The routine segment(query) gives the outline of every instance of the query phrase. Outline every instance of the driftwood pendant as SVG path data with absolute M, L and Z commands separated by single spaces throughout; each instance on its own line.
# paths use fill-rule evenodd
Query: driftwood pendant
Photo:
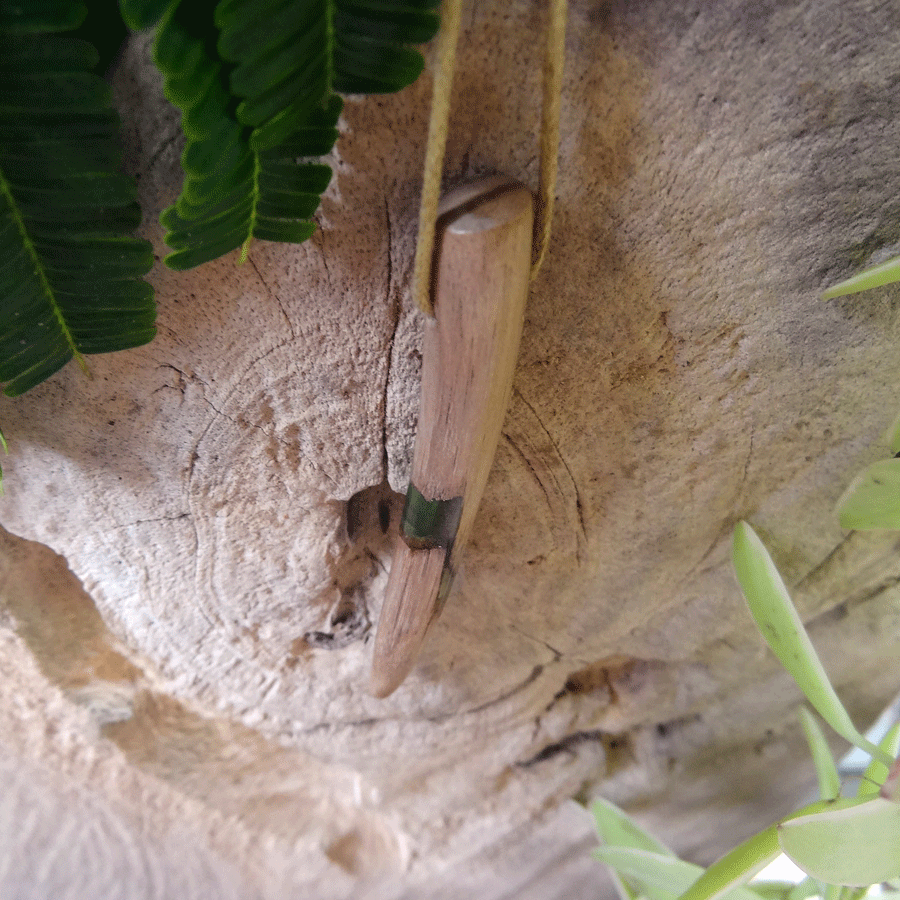
M 459 554 L 471 529 L 494 457 L 510 395 L 523 323 L 532 260 L 533 198 L 527 187 L 504 178 L 493 178 L 452 191 L 441 204 L 437 226 L 432 295 L 434 311 L 425 328 L 420 408 L 410 485 L 375 641 L 371 689 L 377 698 L 391 694 L 411 671 L 430 625 L 439 614 L 448 593 Z

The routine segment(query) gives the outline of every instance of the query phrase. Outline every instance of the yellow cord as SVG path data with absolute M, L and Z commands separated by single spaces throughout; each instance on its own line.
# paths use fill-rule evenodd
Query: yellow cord
M 456 50 L 460 31 L 462 0 L 443 0 L 428 135 L 427 139 L 412 290 L 415 303 L 425 313 L 433 315 L 431 288 L 431 270 L 434 250 L 436 222 L 448 129 Z M 530 278 L 535 279 L 547 254 L 551 230 L 558 170 L 558 158 L 560 139 L 560 115 L 568 0 L 550 0 L 550 16 L 543 70 L 542 119 L 540 133 L 540 180 L 536 206 L 533 259 Z
M 555 200 L 560 140 L 560 118 L 567 17 L 567 0 L 551 0 L 550 18 L 544 60 L 543 79 L 542 119 L 540 137 L 540 183 L 536 207 L 534 253 L 530 279 L 535 279 L 546 256 L 549 244 Z
M 425 313 L 433 315 L 431 291 L 431 272 L 437 214 L 449 120 L 450 106 L 456 51 L 460 29 L 462 0 L 444 0 L 441 12 L 441 27 L 438 35 L 437 68 L 435 73 L 424 167 L 419 219 L 419 226 L 413 277 L 413 296 L 418 307 Z

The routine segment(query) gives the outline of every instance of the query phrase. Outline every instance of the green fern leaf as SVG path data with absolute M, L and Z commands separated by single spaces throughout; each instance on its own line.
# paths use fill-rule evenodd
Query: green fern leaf
M 297 161 L 297 157 L 307 157 L 328 152 L 333 145 L 342 101 L 334 96 L 326 107 L 313 110 L 284 146 L 264 149 L 252 145 L 253 129 L 240 121 L 236 113 L 238 102 L 231 94 L 227 72 L 230 67 L 218 56 L 213 39 L 216 35 L 211 8 L 184 4 L 171 10 L 160 26 L 155 47 L 156 62 L 164 76 L 166 97 L 181 108 L 184 131 L 188 140 L 181 162 L 186 176 L 181 195 L 175 205 L 164 211 L 160 221 L 167 229 L 166 241 L 173 251 L 165 260 L 174 269 L 189 269 L 243 246 L 244 255 L 252 237 L 271 241 L 302 242 L 312 235 L 315 227 L 310 220 L 332 175 L 329 166 Z
M 164 77 L 166 97 L 180 108 L 187 142 L 182 158 L 185 180 L 180 198 L 161 218 L 172 253 L 165 260 L 172 269 L 191 268 L 241 247 L 244 259 L 252 238 L 297 243 L 313 234 L 312 217 L 331 176 L 328 167 L 307 161 L 332 151 L 342 102 L 335 90 L 357 93 L 395 91 L 415 80 L 423 66 L 422 56 L 407 44 L 431 39 L 438 26 L 438 17 L 431 11 L 438 0 L 227 0 L 188 3 L 183 0 L 169 5 L 157 32 L 154 57 Z
M 334 31 L 335 35 L 334 90 L 345 93 L 388 93 L 397 91 L 414 82 L 421 72 L 424 62 L 420 54 L 406 45 L 426 42 L 436 33 L 439 22 L 437 15 L 431 11 L 437 4 L 428 0 L 335 0 Z
M 133 181 L 118 171 L 121 161 L 118 118 L 112 109 L 109 88 L 92 70 L 97 64 L 96 50 L 80 39 L 54 33 L 76 27 L 84 17 L 84 4 L 44 0 L 30 4 L 0 3 L 0 249 L 0 377 L 6 395 L 17 396 L 50 376 L 74 357 L 83 364 L 83 354 L 111 352 L 145 343 L 155 335 L 152 287 L 141 279 L 153 265 L 152 245 L 129 234 L 141 220 Z
M 420 54 L 406 45 L 429 41 L 437 31 L 440 18 L 432 11 L 438 0 L 303 0 L 299 2 L 272 1 L 265 11 L 258 0 L 222 0 L 216 10 L 216 23 L 220 29 L 218 51 L 235 65 L 230 77 L 232 91 L 243 100 L 236 111 L 239 121 L 254 128 L 253 145 L 262 149 L 282 144 L 296 129 L 304 127 L 311 114 L 328 103 L 333 91 L 352 93 L 387 93 L 402 89 L 416 80 L 424 64 Z
M 0 5 L 0 26 L 6 35 L 45 34 L 72 30 L 81 25 L 87 15 L 86 4 L 77 0 L 31 0 L 27 2 L 11 0 L 1 0 Z
M 119 4 L 122 17 L 129 28 L 136 31 L 156 25 L 166 13 L 174 0 L 120 0 Z

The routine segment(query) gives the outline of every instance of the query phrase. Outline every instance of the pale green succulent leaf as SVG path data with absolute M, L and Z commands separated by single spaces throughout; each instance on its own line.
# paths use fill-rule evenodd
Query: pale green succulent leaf
M 758 536 L 746 522 L 741 521 L 735 526 L 733 546 L 733 562 L 736 574 L 751 613 L 762 635 L 783 666 L 793 678 L 818 714 L 839 734 L 856 746 L 890 764 L 889 757 L 857 731 L 831 684 L 776 567 Z
M 714 900 L 727 894 L 731 897 L 735 889 L 747 883 L 777 857 L 781 852 L 778 841 L 777 827 L 773 825 L 745 841 L 713 863 L 682 896 L 681 900 Z
M 900 877 L 900 803 L 877 797 L 864 802 L 839 806 L 786 821 L 779 826 L 779 842 L 786 855 L 808 874 L 828 884 L 857 886 L 874 884 Z
M 837 798 L 840 793 L 840 778 L 829 746 L 815 716 L 805 707 L 801 707 L 799 713 L 801 722 L 811 753 L 819 784 L 820 796 L 822 800 L 829 800 Z
M 612 846 L 639 849 L 663 855 L 676 856 L 673 852 L 661 842 L 642 828 L 616 805 L 600 797 L 592 803 L 590 810 L 599 836 L 604 843 Z
M 820 895 L 820 885 L 814 878 L 807 877 L 796 885 L 789 893 L 787 900 L 806 900 L 810 897 Z
M 857 796 L 862 799 L 878 796 L 883 786 L 887 783 L 889 776 L 889 768 L 881 759 L 873 759 L 868 766 L 863 774 Z M 893 726 L 879 743 L 880 748 L 892 757 L 896 757 L 900 750 L 900 723 Z
M 611 847 L 603 846 L 592 852 L 594 857 L 612 867 L 620 876 L 637 885 L 641 894 L 651 900 L 674 900 L 685 893 L 705 873 L 701 867 L 684 861 L 672 856 L 633 848 Z M 737 887 L 726 892 L 730 900 L 761 900 L 761 896 L 749 888 Z
M 628 847 L 602 846 L 591 852 L 594 857 L 608 865 L 622 878 L 635 885 L 641 895 L 651 900 L 674 900 L 702 874 L 702 868 L 669 855 Z M 758 900 L 758 898 L 747 898 L 747 900 Z
M 856 888 L 851 888 L 845 887 L 844 889 L 847 900 L 862 900 L 863 897 L 867 896 L 871 886 L 863 886 Z
M 792 882 L 780 881 L 756 880 L 758 881 L 751 881 L 749 886 L 758 895 L 766 900 L 791 900 L 796 885 Z
M 838 517 L 842 528 L 855 530 L 900 529 L 900 457 L 876 461 L 854 478 L 838 502 Z
M 609 875 L 618 896 L 620 900 L 638 900 L 642 896 L 639 891 L 632 888 L 629 883 L 614 870 L 610 869 Z
M 900 255 L 878 265 L 869 268 L 848 279 L 837 284 L 826 290 L 822 295 L 825 300 L 852 294 L 891 283 L 900 280 Z

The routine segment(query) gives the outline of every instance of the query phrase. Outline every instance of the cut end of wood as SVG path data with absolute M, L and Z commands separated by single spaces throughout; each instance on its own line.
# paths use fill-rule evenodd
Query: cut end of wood
M 521 217 L 526 213 L 531 216 L 533 205 L 533 196 L 530 190 L 520 182 L 505 176 L 492 176 L 475 182 L 464 184 L 450 192 L 442 199 L 439 207 L 436 231 L 436 257 L 440 242 L 440 236 L 448 229 L 458 234 L 501 227 Z
M 460 185 L 448 192 L 442 197 L 438 207 L 438 217 L 444 219 L 452 219 L 458 217 L 463 212 L 465 207 L 482 202 L 486 196 L 494 196 L 509 190 L 516 190 L 523 187 L 522 183 L 506 175 L 493 175 Z
M 471 235 L 484 231 L 490 231 L 519 224 L 530 239 L 532 234 L 533 208 L 533 198 L 530 190 L 523 186 L 512 183 L 503 186 L 496 191 L 481 198 L 478 203 L 467 207 L 447 224 L 444 234 L 459 235 Z
M 413 550 L 401 543 L 395 552 L 375 641 L 370 686 L 371 694 L 378 698 L 387 697 L 396 690 L 413 668 L 430 625 L 435 616 L 442 576 L 446 559 L 446 551 L 442 548 L 427 550 Z

